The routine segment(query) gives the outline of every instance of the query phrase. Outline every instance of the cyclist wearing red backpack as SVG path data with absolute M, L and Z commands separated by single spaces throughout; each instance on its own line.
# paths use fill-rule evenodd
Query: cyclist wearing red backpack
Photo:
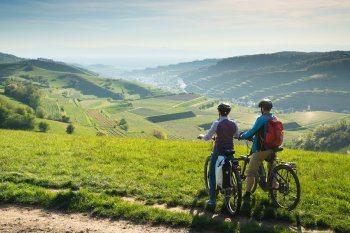
M 262 115 L 258 117 L 253 127 L 246 132 L 240 134 L 239 139 L 246 139 L 253 138 L 252 153 L 251 159 L 249 163 L 246 182 L 246 192 L 244 196 L 245 199 L 249 199 L 251 190 L 254 183 L 254 180 L 257 175 L 259 167 L 265 159 L 269 159 L 273 153 L 273 148 L 277 147 L 282 144 L 283 138 L 283 127 L 282 125 L 273 114 L 269 113 L 273 106 L 271 100 L 266 98 L 260 101 L 258 105 L 260 108 Z

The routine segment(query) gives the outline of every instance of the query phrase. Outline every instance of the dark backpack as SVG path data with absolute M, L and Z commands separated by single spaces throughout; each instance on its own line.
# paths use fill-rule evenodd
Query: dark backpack
M 266 116 L 268 119 L 267 130 L 263 143 L 265 146 L 265 147 L 269 148 L 269 149 L 278 147 L 283 143 L 284 135 L 283 126 L 282 122 L 278 120 L 276 116 L 275 115 L 272 119 L 270 116 L 266 115 Z

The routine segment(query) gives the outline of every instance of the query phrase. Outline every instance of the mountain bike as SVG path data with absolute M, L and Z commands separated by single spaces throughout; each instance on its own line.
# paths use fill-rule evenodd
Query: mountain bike
M 227 172 L 223 171 L 223 177 L 222 188 L 217 184 L 216 194 L 218 197 L 219 192 L 224 195 L 224 204 L 227 210 L 230 215 L 234 216 L 238 214 L 241 206 L 242 198 L 242 184 L 238 168 L 238 160 L 234 158 L 234 150 L 227 150 L 221 155 L 224 156 L 223 162 L 228 165 Z M 206 158 L 204 169 L 204 177 L 205 185 L 208 195 L 209 193 L 209 167 L 211 155 Z
M 259 172 L 255 179 L 251 193 L 255 192 L 258 185 L 265 191 L 268 192 L 275 206 L 280 207 L 286 209 L 290 211 L 294 209 L 298 204 L 300 200 L 301 192 L 300 183 L 297 174 L 297 167 L 295 163 L 283 161 L 277 158 L 277 153 L 283 151 L 283 147 L 273 149 L 273 153 L 270 159 L 266 160 L 269 163 L 267 167 L 268 173 L 266 177 L 265 166 L 262 164 L 259 168 Z M 251 151 L 247 155 L 243 155 L 237 158 L 239 166 L 241 180 L 243 184 L 247 177 L 245 174 L 248 165 L 250 161 Z M 248 141 L 246 141 L 247 149 L 249 149 Z

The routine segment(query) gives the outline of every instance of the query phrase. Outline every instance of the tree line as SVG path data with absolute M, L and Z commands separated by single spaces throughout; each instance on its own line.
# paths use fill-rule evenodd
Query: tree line
M 341 120 L 331 125 L 322 125 L 317 127 L 312 131 L 297 139 L 294 143 L 294 147 L 298 149 L 310 150 L 317 151 L 328 151 L 333 152 L 350 145 L 350 122 L 345 120 Z

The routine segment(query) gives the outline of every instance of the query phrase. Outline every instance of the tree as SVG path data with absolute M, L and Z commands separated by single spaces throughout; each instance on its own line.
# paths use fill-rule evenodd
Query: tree
M 72 125 L 74 124 L 69 124 L 66 129 L 66 133 L 69 134 L 73 134 L 73 133 L 75 129 L 76 128 Z
M 42 119 L 45 118 L 46 114 L 44 109 L 43 108 L 39 106 L 39 107 L 36 108 L 36 115 L 37 117 Z
M 118 124 L 121 129 L 127 131 L 128 129 L 128 125 L 127 121 L 123 118 L 122 118 L 119 123 L 120 124 Z
M 43 132 L 47 132 L 48 131 L 50 127 L 48 123 L 44 122 L 40 122 L 38 126 L 40 131 Z

